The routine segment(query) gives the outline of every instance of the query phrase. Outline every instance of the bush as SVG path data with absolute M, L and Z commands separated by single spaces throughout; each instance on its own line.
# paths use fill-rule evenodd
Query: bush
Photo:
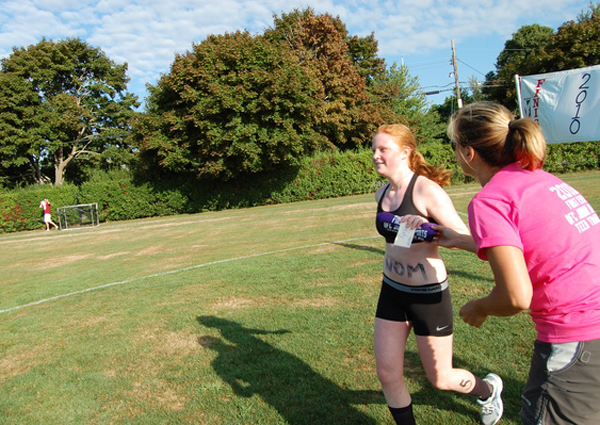
M 452 184 L 458 184 L 472 181 L 472 179 L 464 175 L 460 167 L 456 161 L 454 151 L 449 143 L 431 142 L 419 146 L 418 149 L 423 155 L 425 159 L 429 164 L 436 165 L 442 165 L 451 172 L 452 175 L 451 180 Z
M 184 212 L 187 199 L 184 195 L 176 190 L 158 190 L 148 183 L 135 184 L 131 178 L 120 178 L 122 179 L 94 182 L 87 182 L 82 185 L 80 191 L 80 203 L 97 203 L 100 221 L 113 221 L 158 216 L 170 215 Z
M 290 181 L 279 191 L 270 193 L 270 199 L 275 203 L 282 203 L 306 200 L 332 198 L 373 192 L 378 186 L 377 182 L 383 179 L 375 173 L 372 165 L 370 149 L 356 152 L 332 153 L 328 154 L 322 153 L 312 157 L 303 159 L 300 169 L 294 179 Z
M 27 229 L 26 219 L 22 209 L 17 200 L 17 197 L 11 193 L 2 193 L 0 197 L 0 232 L 12 232 Z
M 53 219 L 57 223 L 56 212 L 56 208 L 67 205 L 73 205 L 77 203 L 78 195 L 78 188 L 73 185 L 66 184 L 60 187 L 41 185 L 37 185 L 8 192 L 0 192 L 0 232 L 10 232 L 45 228 L 43 221 L 43 211 L 39 207 L 41 201 L 46 197 L 50 200 L 52 209 Z
M 565 143 L 548 145 L 546 161 L 544 169 L 553 173 L 562 173 L 587 170 L 600 168 L 600 141 L 596 142 L 574 143 Z
M 39 202 L 44 198 L 51 199 L 53 214 L 59 206 L 93 203 L 97 203 L 100 221 L 113 221 L 167 215 L 252 207 L 262 205 L 347 196 L 374 192 L 383 179 L 373 170 L 370 148 L 358 151 L 321 153 L 300 160 L 300 165 L 295 168 L 283 168 L 267 174 L 255 174 L 234 181 L 204 180 L 174 180 L 154 182 L 139 182 L 126 170 L 94 173 L 90 180 L 79 187 L 66 184 L 61 187 L 38 185 L 12 191 L 0 190 L 0 233 L 44 228 Z M 545 169 L 551 172 L 567 172 L 599 168 L 600 142 L 549 145 Z M 431 165 L 443 165 L 452 172 L 452 183 L 459 184 L 473 179 L 464 176 L 455 160 L 452 148 L 448 143 L 433 142 L 421 144 L 419 150 Z

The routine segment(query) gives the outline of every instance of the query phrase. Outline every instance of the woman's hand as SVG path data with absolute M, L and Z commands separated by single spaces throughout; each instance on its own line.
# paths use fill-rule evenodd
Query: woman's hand
M 406 223 L 406 227 L 409 229 L 415 229 L 419 227 L 423 224 L 427 222 L 429 222 L 424 217 L 416 215 L 412 215 L 408 214 L 410 215 L 405 215 L 401 217 L 400 221 L 404 223 Z
M 476 252 L 476 245 L 471 235 L 462 233 L 448 227 L 439 225 L 433 225 L 432 229 L 438 232 L 435 238 L 431 243 L 440 246 L 451 249 L 461 249 L 472 252 Z
M 479 310 L 478 306 L 479 300 L 475 299 L 468 302 L 460 309 L 459 314 L 466 323 L 477 328 L 478 328 L 484 323 L 488 316 L 484 313 Z
M 524 257 L 521 249 L 513 246 L 493 246 L 485 249 L 485 253 L 492 269 L 494 275 L 495 285 L 489 294 L 485 297 L 472 300 L 467 303 L 461 308 L 459 313 L 463 320 L 470 325 L 477 327 L 481 326 L 488 316 L 511 316 L 530 308 L 533 295 L 533 289 Z

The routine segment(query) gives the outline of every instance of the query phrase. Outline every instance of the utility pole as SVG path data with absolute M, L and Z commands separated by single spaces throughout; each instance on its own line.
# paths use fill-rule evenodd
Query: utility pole
M 457 64 L 455 52 L 455 45 L 454 40 L 451 40 L 452 52 L 452 61 L 454 72 L 456 90 L 456 94 L 458 107 L 459 109 L 462 108 L 463 104 L 460 91 L 459 79 L 457 69 Z

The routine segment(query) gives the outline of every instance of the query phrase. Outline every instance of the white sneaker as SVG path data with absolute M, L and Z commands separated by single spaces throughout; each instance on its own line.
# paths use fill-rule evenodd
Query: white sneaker
M 501 379 L 497 374 L 490 373 L 483 379 L 492 386 L 492 395 L 486 400 L 476 400 L 481 406 L 481 420 L 484 425 L 495 425 L 501 419 L 503 412 L 503 403 L 501 397 L 501 393 L 503 389 L 503 384 Z

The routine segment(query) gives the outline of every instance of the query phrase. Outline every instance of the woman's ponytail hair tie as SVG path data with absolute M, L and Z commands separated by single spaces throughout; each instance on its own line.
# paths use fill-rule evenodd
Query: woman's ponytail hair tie
M 510 122 L 509 120 L 508 127 L 510 131 L 514 130 L 514 126 L 516 122 L 516 120 L 511 120 Z

